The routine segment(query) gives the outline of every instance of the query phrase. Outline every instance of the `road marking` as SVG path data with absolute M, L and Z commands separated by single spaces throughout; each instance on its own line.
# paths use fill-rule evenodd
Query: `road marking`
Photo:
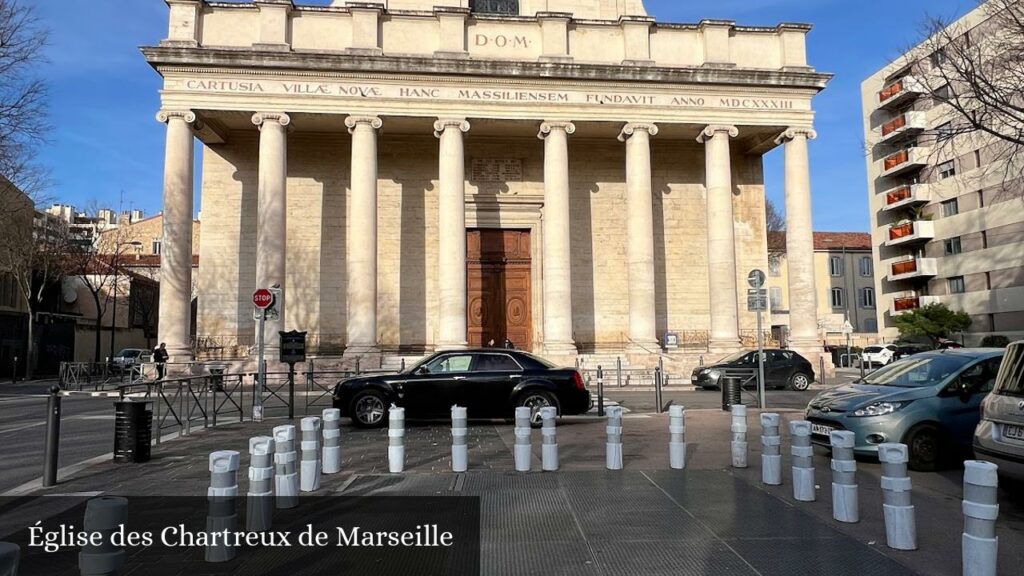
M 74 420 L 84 421 L 89 420 L 115 420 L 115 415 L 76 415 L 62 418 L 62 422 L 66 422 Z M 23 424 L 7 428 L 0 429 L 0 434 L 6 434 L 20 431 L 36 427 L 45 426 L 46 420 L 36 422 Z

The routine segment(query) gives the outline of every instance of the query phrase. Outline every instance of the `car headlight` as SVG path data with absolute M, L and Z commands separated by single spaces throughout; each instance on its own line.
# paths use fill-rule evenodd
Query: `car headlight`
M 715 379 L 719 378 L 721 374 L 720 371 L 712 369 L 707 371 L 707 374 L 710 378 Z
M 907 404 L 906 402 L 886 402 L 876 402 L 857 410 L 853 412 L 852 416 L 857 417 L 869 417 L 886 415 L 895 412 Z

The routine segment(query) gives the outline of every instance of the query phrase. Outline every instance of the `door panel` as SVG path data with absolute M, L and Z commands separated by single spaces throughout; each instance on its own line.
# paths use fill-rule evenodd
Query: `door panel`
M 529 350 L 532 346 L 530 231 L 513 230 L 483 229 L 467 231 L 467 332 L 470 345 L 476 347 L 486 346 L 493 340 L 495 346 L 502 346 L 507 338 L 518 348 Z

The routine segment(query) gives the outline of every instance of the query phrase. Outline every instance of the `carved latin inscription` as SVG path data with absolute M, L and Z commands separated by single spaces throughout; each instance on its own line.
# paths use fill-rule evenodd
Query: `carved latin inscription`
M 475 158 L 472 160 L 470 180 L 474 182 L 486 183 L 497 182 L 517 182 L 523 180 L 522 159 Z
M 488 34 L 477 33 L 474 36 L 474 45 L 479 47 L 494 46 L 499 48 L 522 49 L 527 49 L 531 47 L 532 43 L 526 36 L 520 35 Z

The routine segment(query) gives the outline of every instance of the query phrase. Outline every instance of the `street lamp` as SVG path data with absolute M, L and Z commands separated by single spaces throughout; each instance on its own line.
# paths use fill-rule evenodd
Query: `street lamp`
M 111 323 L 110 354 L 110 362 L 113 362 L 115 351 L 116 323 L 117 304 L 119 281 L 119 261 L 122 243 L 118 240 L 115 246 L 114 265 L 114 284 Z M 131 246 L 137 253 L 141 251 L 142 243 L 139 241 L 132 241 L 125 244 Z

